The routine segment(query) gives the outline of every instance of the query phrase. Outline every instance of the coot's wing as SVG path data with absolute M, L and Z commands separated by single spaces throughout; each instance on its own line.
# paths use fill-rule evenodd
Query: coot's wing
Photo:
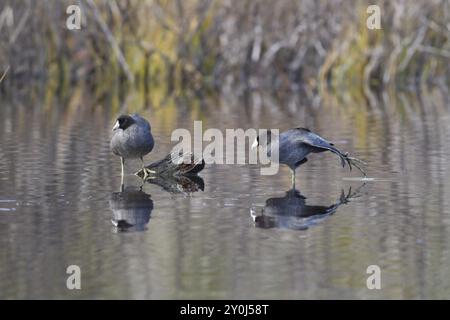
M 151 131 L 151 127 L 149 122 L 144 118 L 139 115 L 140 114 L 134 113 L 130 115 L 131 116 L 141 128 L 145 128 L 146 130 Z
M 336 154 L 340 157 L 342 166 L 345 167 L 345 164 L 348 163 L 350 170 L 352 169 L 351 164 L 347 158 L 346 155 L 333 146 L 333 144 L 329 142 L 320 136 L 314 133 L 307 129 L 303 128 L 297 128 L 292 130 L 296 140 L 300 142 L 322 150 L 328 150 Z

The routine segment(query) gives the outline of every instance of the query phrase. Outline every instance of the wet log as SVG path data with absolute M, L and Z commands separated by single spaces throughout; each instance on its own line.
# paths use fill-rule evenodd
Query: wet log
M 179 180 L 184 176 L 193 176 L 197 175 L 200 171 L 204 169 L 205 165 L 204 159 L 196 157 L 194 154 L 176 155 L 178 154 L 170 153 L 165 158 L 147 165 L 146 168 L 156 173 L 150 175 L 146 180 L 164 179 L 168 179 L 177 178 L 179 179 L 172 179 L 176 181 Z M 135 173 L 138 176 L 142 178 L 144 177 L 144 173 L 142 169 Z M 185 159 L 190 159 L 189 163 L 184 163 L 182 160 Z

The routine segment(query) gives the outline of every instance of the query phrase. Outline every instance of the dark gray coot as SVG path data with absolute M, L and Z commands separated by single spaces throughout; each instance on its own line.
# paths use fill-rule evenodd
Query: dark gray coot
M 264 147 L 269 158 L 273 149 L 279 147 L 279 163 L 287 165 L 291 169 L 292 177 L 292 186 L 295 186 L 295 170 L 301 165 L 308 162 L 307 155 L 311 153 L 317 153 L 329 151 L 339 155 L 343 168 L 347 162 L 351 170 L 351 166 L 347 155 L 338 150 L 334 145 L 318 135 L 305 128 L 294 128 L 281 133 L 278 138 L 278 144 L 276 139 L 272 139 L 276 136 L 272 131 L 268 130 L 266 134 L 258 136 L 252 146 L 253 147 Z
M 141 159 L 142 163 L 142 169 L 145 175 L 144 181 L 149 174 L 154 172 L 145 168 L 143 158 L 145 155 L 151 152 L 154 146 L 154 140 L 151 131 L 151 127 L 148 121 L 139 115 L 135 113 L 130 115 L 123 115 L 119 116 L 113 128 L 113 135 L 111 139 L 110 146 L 113 153 L 121 157 L 122 173 L 122 183 L 123 181 L 125 159 Z

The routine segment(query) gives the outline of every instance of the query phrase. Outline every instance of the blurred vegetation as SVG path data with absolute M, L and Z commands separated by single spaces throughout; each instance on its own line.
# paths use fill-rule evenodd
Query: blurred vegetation
M 291 0 L 276 1 L 266 0 L 239 1 L 225 0 L 108 0 L 50 1 L 0 0 L 0 66 L 1 90 L 8 88 L 24 88 L 29 91 L 37 85 L 45 88 L 45 96 L 65 96 L 76 85 L 86 87 L 98 98 L 115 91 L 121 97 L 134 88 L 154 101 L 162 101 L 170 92 L 227 92 L 240 93 L 258 89 L 268 90 L 274 93 L 295 92 L 311 99 L 344 93 L 372 103 L 377 93 L 394 88 L 398 90 L 429 84 L 448 87 L 450 49 L 450 2 L 442 0 L 393 1 Z M 67 7 L 72 4 L 80 5 L 82 12 L 82 30 L 66 29 Z M 381 7 L 381 30 L 370 30 L 366 27 L 367 7 L 375 3 Z

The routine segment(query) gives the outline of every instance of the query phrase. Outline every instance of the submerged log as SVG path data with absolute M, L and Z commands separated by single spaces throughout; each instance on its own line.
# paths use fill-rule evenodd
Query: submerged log
M 170 193 L 177 194 L 191 195 L 192 193 L 200 191 L 204 191 L 204 182 L 202 178 L 196 175 L 180 175 L 176 176 L 166 178 L 158 176 L 153 178 L 148 178 L 145 182 L 160 186 L 164 190 Z
M 185 154 L 181 156 L 176 154 L 170 153 L 163 159 L 152 163 L 145 167 L 148 169 L 156 173 L 150 175 L 146 180 L 153 180 L 159 178 L 171 179 L 172 178 L 178 178 L 179 181 L 182 176 L 193 176 L 197 175 L 200 171 L 204 169 L 205 165 L 205 160 L 197 157 L 193 154 Z M 144 177 L 144 173 L 142 169 L 135 173 L 138 176 L 142 178 Z M 183 159 L 189 159 L 190 158 L 190 163 L 183 163 Z

